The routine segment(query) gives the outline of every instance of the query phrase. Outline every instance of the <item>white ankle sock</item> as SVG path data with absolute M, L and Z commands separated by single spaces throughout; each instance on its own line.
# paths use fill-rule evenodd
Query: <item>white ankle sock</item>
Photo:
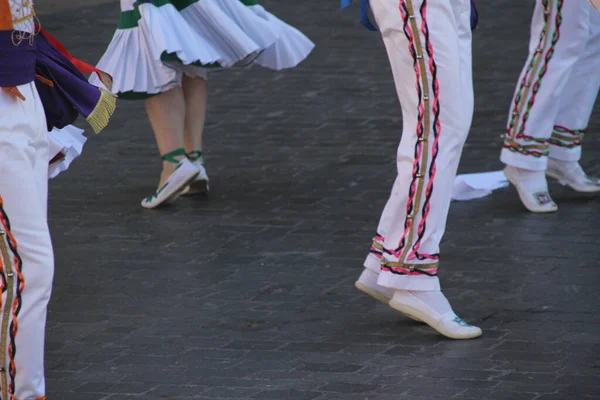
M 578 161 L 565 161 L 554 159 L 552 159 L 552 163 L 560 170 L 566 172 L 570 171 L 573 169 L 577 168 L 579 164 Z
M 414 296 L 419 300 L 427 305 L 437 313 L 443 315 L 453 311 L 452 310 L 451 306 L 447 299 L 441 291 L 407 291 Z
M 546 180 L 545 171 L 537 171 L 513 167 L 518 173 L 520 177 L 524 180 L 528 180 L 535 181 L 539 180 L 544 181 Z
M 537 171 L 525 169 L 514 167 L 508 166 L 514 171 L 513 174 L 514 178 L 518 180 L 523 189 L 531 193 L 540 192 L 548 192 L 548 185 L 546 175 L 546 171 Z

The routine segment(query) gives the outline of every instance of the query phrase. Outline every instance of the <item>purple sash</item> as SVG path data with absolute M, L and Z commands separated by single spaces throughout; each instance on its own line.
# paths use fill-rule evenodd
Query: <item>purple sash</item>
M 35 67 L 36 49 L 35 42 L 26 39 L 22 40 L 15 46 L 14 39 L 21 35 L 30 35 L 30 34 L 13 31 L 2 30 L 0 33 L 0 87 L 11 87 L 26 84 L 33 81 L 35 76 Z
M 37 46 L 35 72 L 42 77 L 52 82 L 53 86 L 36 79 L 36 86 L 44 106 L 49 130 L 53 128 L 62 128 L 73 123 L 80 114 L 87 118 L 99 102 L 102 94 L 99 88 L 90 84 L 87 80 L 68 59 L 55 48 L 43 35 L 39 34 L 35 37 Z

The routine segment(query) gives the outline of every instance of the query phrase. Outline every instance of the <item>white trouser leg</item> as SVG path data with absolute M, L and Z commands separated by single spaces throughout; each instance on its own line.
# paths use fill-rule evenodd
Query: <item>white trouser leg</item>
M 578 161 L 581 157 L 581 142 L 587 130 L 588 125 L 600 87 L 600 13 L 592 9 L 589 24 L 590 35 L 584 49 L 584 53 L 574 67 L 569 80 L 561 95 L 560 106 L 553 130 L 552 136 L 549 141 L 549 157 L 562 161 Z
M 1 342 L 4 348 L 0 349 L 1 366 L 0 377 L 0 395 L 2 399 L 36 400 L 44 398 L 45 393 L 43 357 L 44 353 L 44 336 L 47 305 L 50 297 L 53 274 L 53 255 L 47 221 L 48 147 L 48 136 L 43 108 L 34 84 L 32 83 L 18 87 L 27 100 L 21 100 L 0 90 L 0 227 L 4 233 L 0 239 L 2 298 L 0 318 Z
M 378 282 L 381 286 L 409 290 L 440 290 L 437 275 L 440 242 L 444 231 L 451 198 L 452 183 L 456 174 L 463 146 L 469 130 L 473 111 L 473 91 L 471 73 L 470 0 L 371 0 L 372 9 L 382 34 L 393 71 L 395 84 L 402 109 L 403 121 L 402 135 L 397 154 L 397 167 L 398 175 L 378 226 L 378 233 L 364 267 L 380 272 Z
M 508 165 L 524 169 L 539 171 L 546 171 L 549 142 L 561 105 L 565 91 L 577 64 L 581 60 L 590 36 L 590 24 L 593 13 L 598 13 L 585 1 L 537 0 L 532 22 L 530 38 L 529 55 L 519 78 L 510 108 L 504 145 L 501 154 L 501 161 Z M 576 106 L 582 104 L 579 97 Z

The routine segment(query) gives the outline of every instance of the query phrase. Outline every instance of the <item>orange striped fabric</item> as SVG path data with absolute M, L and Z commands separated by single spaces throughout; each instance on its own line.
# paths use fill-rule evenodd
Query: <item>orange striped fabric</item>
M 13 20 L 11 8 L 8 0 L 0 0 L 0 30 L 13 30 Z

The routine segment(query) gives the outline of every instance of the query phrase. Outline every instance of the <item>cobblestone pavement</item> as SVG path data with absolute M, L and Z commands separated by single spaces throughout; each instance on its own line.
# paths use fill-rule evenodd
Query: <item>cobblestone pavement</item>
M 156 211 L 143 210 L 138 202 L 153 191 L 161 168 L 152 135 L 140 103 L 122 102 L 110 129 L 91 139 L 72 169 L 51 182 L 50 213 L 57 269 L 48 322 L 47 369 L 49 400 L 205 399 L 352 400 L 452 399 L 537 400 L 600 399 L 600 318 L 598 314 L 600 200 L 575 194 L 553 183 L 551 189 L 561 208 L 555 215 L 533 215 L 524 211 L 511 187 L 478 201 L 453 203 L 443 246 L 443 287 L 457 312 L 486 331 L 480 340 L 465 342 L 445 340 L 431 330 L 404 318 L 355 290 L 353 286 L 394 178 L 394 160 L 401 122 L 386 56 L 379 37 L 359 28 L 356 8 L 339 12 L 337 1 L 309 0 L 301 2 L 265 0 L 263 5 L 309 34 L 318 46 L 311 58 L 298 69 L 279 73 L 256 69 L 215 73 L 211 77 L 211 101 L 206 131 L 208 162 L 213 191 L 207 199 L 182 199 L 172 207 Z M 526 50 L 530 1 L 498 0 L 480 2 L 482 24 L 475 38 L 476 115 L 460 172 L 499 170 L 498 152 L 508 105 Z M 59 11 L 40 5 L 41 22 L 79 57 L 92 62 L 98 61 L 116 26 L 118 3 Z M 600 137 L 589 134 L 582 164 L 592 173 L 600 173 Z M 598 112 L 589 131 L 599 131 Z

